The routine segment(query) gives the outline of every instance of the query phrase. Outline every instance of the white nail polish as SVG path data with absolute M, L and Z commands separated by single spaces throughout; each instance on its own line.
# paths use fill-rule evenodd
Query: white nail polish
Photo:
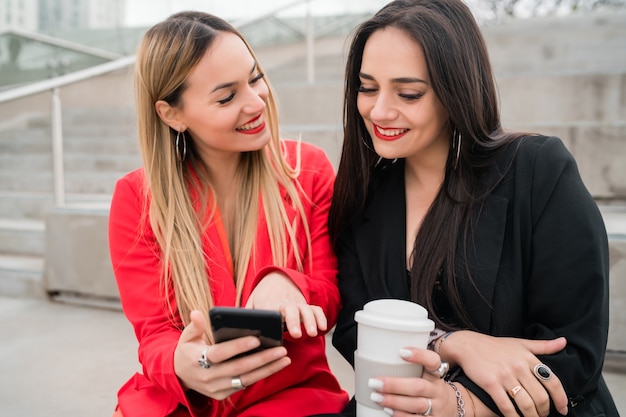
M 369 378 L 371 379 L 368 379 L 368 387 L 375 390 L 381 390 L 383 387 L 383 383 L 381 380 L 373 378 Z
M 384 410 L 383 411 L 387 414 L 391 416 L 392 414 L 393 416 L 394 411 L 391 409 L 386 407 L 382 409 Z
M 399 356 L 404 359 L 407 359 L 412 357 L 412 351 L 407 349 L 400 349 L 399 352 Z
M 370 400 L 376 403 L 381 403 L 384 399 L 383 395 L 380 394 L 376 392 L 372 392 L 370 396 Z

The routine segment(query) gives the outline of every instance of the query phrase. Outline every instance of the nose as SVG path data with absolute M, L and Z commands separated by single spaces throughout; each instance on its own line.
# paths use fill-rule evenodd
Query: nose
M 243 108 L 244 113 L 255 114 L 261 112 L 265 107 L 269 92 L 267 86 L 264 82 L 259 85 L 252 85 L 247 88 L 246 98 L 246 102 Z
M 397 116 L 397 112 L 393 104 L 392 98 L 387 94 L 381 93 L 375 97 L 373 105 L 370 112 L 370 116 L 372 120 L 381 122 L 384 121 L 394 120 Z

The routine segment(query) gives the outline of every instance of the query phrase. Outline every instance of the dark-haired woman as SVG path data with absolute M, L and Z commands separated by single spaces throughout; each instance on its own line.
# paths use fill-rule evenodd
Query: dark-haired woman
M 344 306 L 332 342 L 351 364 L 356 346 L 355 312 L 371 299 L 390 298 L 408 299 L 425 306 L 436 325 L 430 350 L 408 347 L 399 353 L 405 360 L 423 364 L 426 370 L 422 378 L 396 378 L 382 375 L 369 381 L 373 401 L 395 417 L 411 415 L 456 416 L 518 415 L 531 416 L 618 416 L 616 408 L 601 375 L 608 332 L 608 241 L 600 212 L 581 179 L 574 159 L 558 138 L 505 131 L 500 122 L 496 88 L 484 40 L 468 7 L 460 0 L 394 0 L 357 28 L 350 49 L 346 72 L 344 143 L 329 220 L 331 237 L 339 260 L 339 284 Z M 452 368 L 443 380 L 437 371 L 443 360 Z

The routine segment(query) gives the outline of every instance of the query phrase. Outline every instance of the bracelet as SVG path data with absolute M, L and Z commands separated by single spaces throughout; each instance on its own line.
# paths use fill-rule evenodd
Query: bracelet
M 448 380 L 445 380 L 445 383 L 452 387 L 455 393 L 457 404 L 457 412 L 456 417 L 465 417 L 464 401 L 463 401 L 461 393 L 454 383 Z
M 436 344 L 434 344 L 434 350 L 438 355 L 440 352 L 440 348 L 442 344 L 445 340 L 447 338 L 454 333 L 454 331 L 450 331 L 441 336 Z
M 434 346 L 435 344 L 441 336 L 445 334 L 445 331 L 444 331 L 440 329 L 436 328 L 430 332 L 428 345 L 427 346 L 428 349 L 434 351 Z

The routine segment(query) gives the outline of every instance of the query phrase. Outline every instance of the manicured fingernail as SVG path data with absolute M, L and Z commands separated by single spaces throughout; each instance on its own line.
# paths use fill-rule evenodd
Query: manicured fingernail
M 399 352 L 399 356 L 404 359 L 408 359 L 412 357 L 412 351 L 407 349 L 400 349 Z
M 381 390 L 383 387 L 383 381 L 378 379 L 373 378 L 369 378 L 371 379 L 368 379 L 368 387 L 372 389 L 379 390 Z
M 376 392 L 372 392 L 370 396 L 370 400 L 374 402 L 379 403 L 383 402 L 384 398 L 383 395 L 380 394 Z
M 568 407 L 566 406 L 559 410 L 559 413 L 564 416 L 568 414 Z
M 391 415 L 393 415 L 394 411 L 391 409 L 386 407 L 384 408 L 383 409 L 383 410 L 386 414 Z

